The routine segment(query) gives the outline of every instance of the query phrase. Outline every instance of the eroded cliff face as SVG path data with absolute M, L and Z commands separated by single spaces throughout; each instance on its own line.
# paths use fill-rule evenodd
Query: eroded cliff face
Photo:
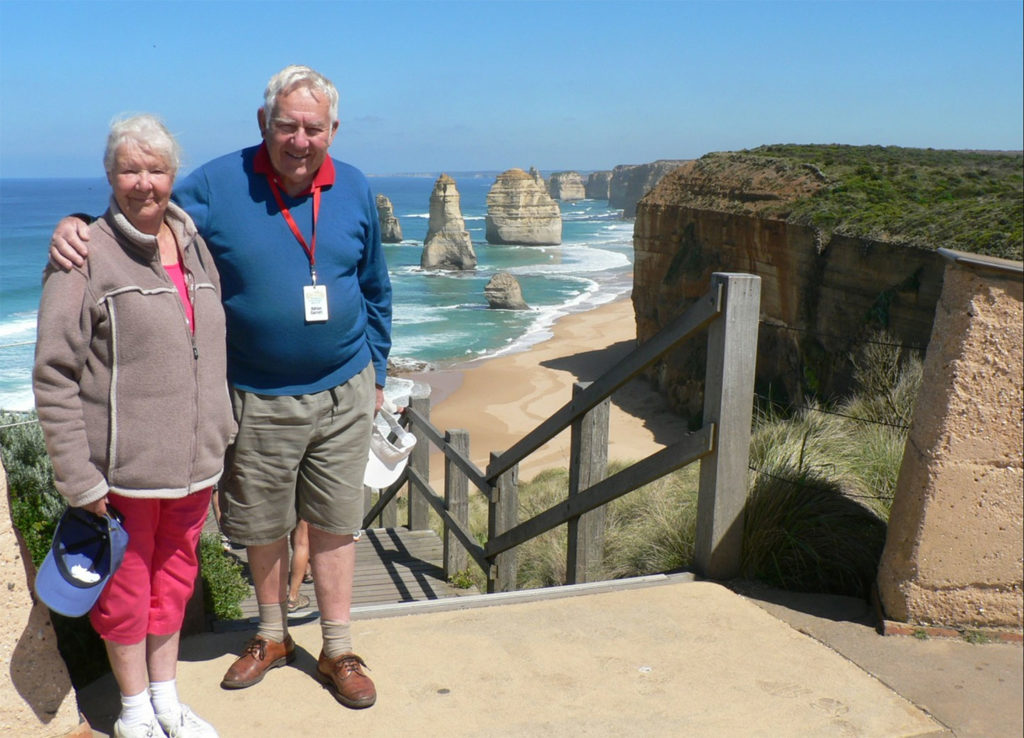
M 753 273 L 763 280 L 756 383 L 758 393 L 786 402 L 811 394 L 826 399 L 850 390 L 852 373 L 850 354 L 879 329 L 885 328 L 901 345 L 926 347 L 942 282 L 943 262 L 938 253 L 883 242 L 823 234 L 814 228 L 791 224 L 778 217 L 764 217 L 762 210 L 777 212 L 788 202 L 823 185 L 818 174 L 810 168 L 796 166 L 775 170 L 734 168 L 711 172 L 692 161 L 666 175 L 638 205 L 634 233 L 634 284 L 632 297 L 636 314 L 638 342 L 645 341 L 707 291 L 713 271 Z M 700 338 L 689 342 L 652 370 L 656 381 L 676 410 L 694 419 L 700 415 L 706 350 Z
M 487 242 L 493 244 L 552 245 L 561 244 L 562 221 L 559 206 L 537 182 L 535 178 L 521 169 L 510 169 L 498 175 L 487 196 L 487 212 L 485 220 Z

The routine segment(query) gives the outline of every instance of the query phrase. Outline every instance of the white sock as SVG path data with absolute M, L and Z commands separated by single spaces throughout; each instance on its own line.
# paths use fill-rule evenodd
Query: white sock
M 283 642 L 288 633 L 287 626 L 287 602 L 258 605 L 259 619 L 258 635 L 278 643 Z
M 125 725 L 133 725 L 144 724 L 151 721 L 155 716 L 149 693 L 145 690 L 135 695 L 129 696 L 121 694 L 121 709 L 120 720 Z
M 180 710 L 180 704 L 178 695 L 176 689 L 176 679 L 159 682 L 151 682 L 149 688 L 151 702 L 155 713 L 167 715 L 167 714 L 176 715 Z
M 346 622 L 327 620 L 321 619 L 321 626 L 323 641 L 323 649 L 326 656 L 333 659 L 344 653 L 352 652 L 352 643 L 350 623 Z

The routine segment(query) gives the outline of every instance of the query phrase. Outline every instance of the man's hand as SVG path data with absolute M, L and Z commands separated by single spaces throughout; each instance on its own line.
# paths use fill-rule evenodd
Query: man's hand
M 381 410 L 384 403 L 384 396 L 383 387 L 376 386 L 376 396 L 374 416 Z
M 66 271 L 75 266 L 82 266 L 88 254 L 89 226 L 82 220 L 73 216 L 67 216 L 58 223 L 51 237 L 50 248 L 50 260 L 56 266 Z

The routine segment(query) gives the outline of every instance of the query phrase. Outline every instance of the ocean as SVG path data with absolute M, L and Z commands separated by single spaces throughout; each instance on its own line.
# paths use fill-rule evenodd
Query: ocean
M 551 325 L 560 317 L 604 304 L 631 290 L 632 265 L 632 222 L 621 220 L 621 210 L 609 209 L 607 201 L 589 200 L 560 203 L 563 222 L 562 245 L 546 247 L 488 245 L 485 239 L 486 196 L 498 172 L 449 173 L 456 181 L 463 216 L 479 260 L 476 270 L 468 272 L 423 271 L 418 267 L 429 218 L 429 198 L 437 175 L 409 176 L 370 176 L 372 191 L 389 197 L 402 227 L 403 242 L 384 246 L 394 289 L 393 346 L 390 359 L 399 367 L 445 368 L 476 359 L 524 349 L 550 336 Z M 106 179 L 0 179 L 0 410 L 32 410 L 31 373 L 42 270 L 48 257 L 49 236 L 56 221 L 70 212 L 102 213 L 110 196 Z M 529 311 L 490 310 L 483 294 L 485 284 L 498 271 L 509 271 L 520 283 Z

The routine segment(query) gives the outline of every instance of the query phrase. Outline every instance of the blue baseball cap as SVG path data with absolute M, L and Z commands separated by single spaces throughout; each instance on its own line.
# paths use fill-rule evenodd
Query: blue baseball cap
M 35 582 L 36 595 L 52 610 L 68 617 L 78 617 L 86 614 L 93 606 L 110 578 L 121 564 L 128 542 L 128 535 L 122 525 L 123 517 L 108 503 L 108 515 L 99 516 L 82 508 L 68 507 L 58 523 L 51 547 L 38 571 Z

